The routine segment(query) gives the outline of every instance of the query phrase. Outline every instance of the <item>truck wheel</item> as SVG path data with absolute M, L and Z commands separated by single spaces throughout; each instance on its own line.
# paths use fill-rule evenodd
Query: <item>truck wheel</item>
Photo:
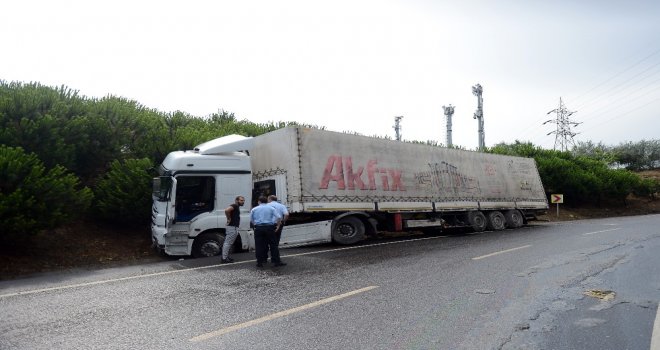
M 478 211 L 472 211 L 468 213 L 468 222 L 475 232 L 482 232 L 486 229 L 487 223 L 486 217 L 485 216 L 482 212 Z
M 217 233 L 204 233 L 195 238 L 192 249 L 192 254 L 195 258 L 216 256 L 221 254 L 224 241 L 224 235 Z
M 523 220 L 522 214 L 517 210 L 509 210 L 503 215 L 505 215 L 505 219 L 507 227 L 512 228 L 518 228 L 522 226 L 523 226 L 524 221 Z
M 348 245 L 353 244 L 363 239 L 365 231 L 365 228 L 363 222 L 357 218 L 353 216 L 348 216 L 342 218 L 335 222 L 334 227 L 332 233 L 332 239 L 337 243 L 344 245 Z
M 503 214 L 501 212 L 497 211 L 493 211 L 488 213 L 488 222 L 487 227 L 489 230 L 498 231 L 503 230 L 505 227 L 505 218 Z

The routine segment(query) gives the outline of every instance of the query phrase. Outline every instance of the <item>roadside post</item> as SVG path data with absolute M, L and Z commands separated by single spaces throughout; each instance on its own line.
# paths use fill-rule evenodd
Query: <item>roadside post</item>
M 557 212 L 557 217 L 559 217 L 559 204 L 564 202 L 563 194 L 551 194 L 551 203 L 555 203 L 556 204 Z

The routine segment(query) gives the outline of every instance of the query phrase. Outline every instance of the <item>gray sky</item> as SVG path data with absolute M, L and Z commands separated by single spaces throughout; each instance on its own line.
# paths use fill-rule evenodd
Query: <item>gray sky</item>
M 478 145 L 477 122 L 473 117 L 478 102 L 470 87 L 478 83 L 483 86 L 486 146 L 522 139 L 550 149 L 554 146 L 554 124 L 541 124 L 557 115 L 545 113 L 558 107 L 560 96 L 574 114 L 570 120 L 583 123 L 574 129 L 577 141 L 591 140 L 613 145 L 623 141 L 660 138 L 660 1 L 538 1 L 534 0 L 390 1 L 302 1 L 292 0 L 270 1 L 140 1 L 4 0 L 0 14 L 1 50 L 0 79 L 25 82 L 36 81 L 53 86 L 65 85 L 93 98 L 111 94 L 136 100 L 146 106 L 167 112 L 179 110 L 203 117 L 222 108 L 252 122 L 294 121 L 325 126 L 330 130 L 394 136 L 394 116 L 402 115 L 402 136 L 407 140 L 446 142 L 446 124 L 442 106 L 454 104 L 453 143 L 473 150 Z

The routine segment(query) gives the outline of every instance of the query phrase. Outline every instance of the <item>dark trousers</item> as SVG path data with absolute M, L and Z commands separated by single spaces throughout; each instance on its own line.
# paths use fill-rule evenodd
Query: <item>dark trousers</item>
M 275 230 L 275 225 L 257 225 L 254 230 L 255 238 L 255 246 L 257 263 L 265 263 L 268 258 L 268 252 L 270 249 L 271 258 L 271 262 L 276 264 L 280 262 L 280 257 L 278 245 L 278 241 Z
M 283 222 L 279 227 L 280 228 L 275 231 L 276 236 L 276 240 L 279 247 L 279 243 L 281 238 L 282 232 L 284 226 Z

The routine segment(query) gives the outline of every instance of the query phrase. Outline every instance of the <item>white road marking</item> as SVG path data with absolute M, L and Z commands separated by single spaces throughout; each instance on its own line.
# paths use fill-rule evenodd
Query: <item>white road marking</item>
M 505 253 L 522 249 L 527 248 L 532 246 L 530 245 L 526 245 L 524 246 L 518 247 L 500 251 L 477 257 L 473 257 L 472 260 L 478 260 L 493 256 Z
M 272 314 L 228 327 L 211 332 L 199 335 L 188 340 L 191 342 L 197 342 L 220 336 L 235 331 L 286 316 L 325 304 L 345 298 L 377 288 L 379 286 L 371 286 L 327 298 L 319 300 L 315 302 L 307 304 Z
M 606 230 L 596 231 L 592 232 L 584 233 L 584 235 L 590 235 L 592 234 L 605 232 L 614 231 L 621 229 L 622 228 L 613 228 L 615 229 L 610 229 Z
M 659 303 L 657 308 L 655 321 L 653 327 L 651 341 L 650 350 L 660 350 L 660 303 Z
M 229 264 L 217 264 L 198 267 L 181 269 L 126 277 L 75 284 L 39 289 L 29 290 L 12 293 L 0 294 L 0 298 L 27 295 L 82 287 L 98 285 L 122 281 L 159 276 L 178 273 L 214 268 L 235 266 L 241 264 L 253 263 L 257 261 L 253 259 Z M 360 246 L 346 247 L 327 250 L 322 250 L 296 254 L 286 255 L 282 255 L 281 258 L 293 257 L 341 251 L 345 250 L 358 249 L 386 245 L 442 238 L 446 238 L 449 236 L 434 236 L 407 240 L 379 243 Z

